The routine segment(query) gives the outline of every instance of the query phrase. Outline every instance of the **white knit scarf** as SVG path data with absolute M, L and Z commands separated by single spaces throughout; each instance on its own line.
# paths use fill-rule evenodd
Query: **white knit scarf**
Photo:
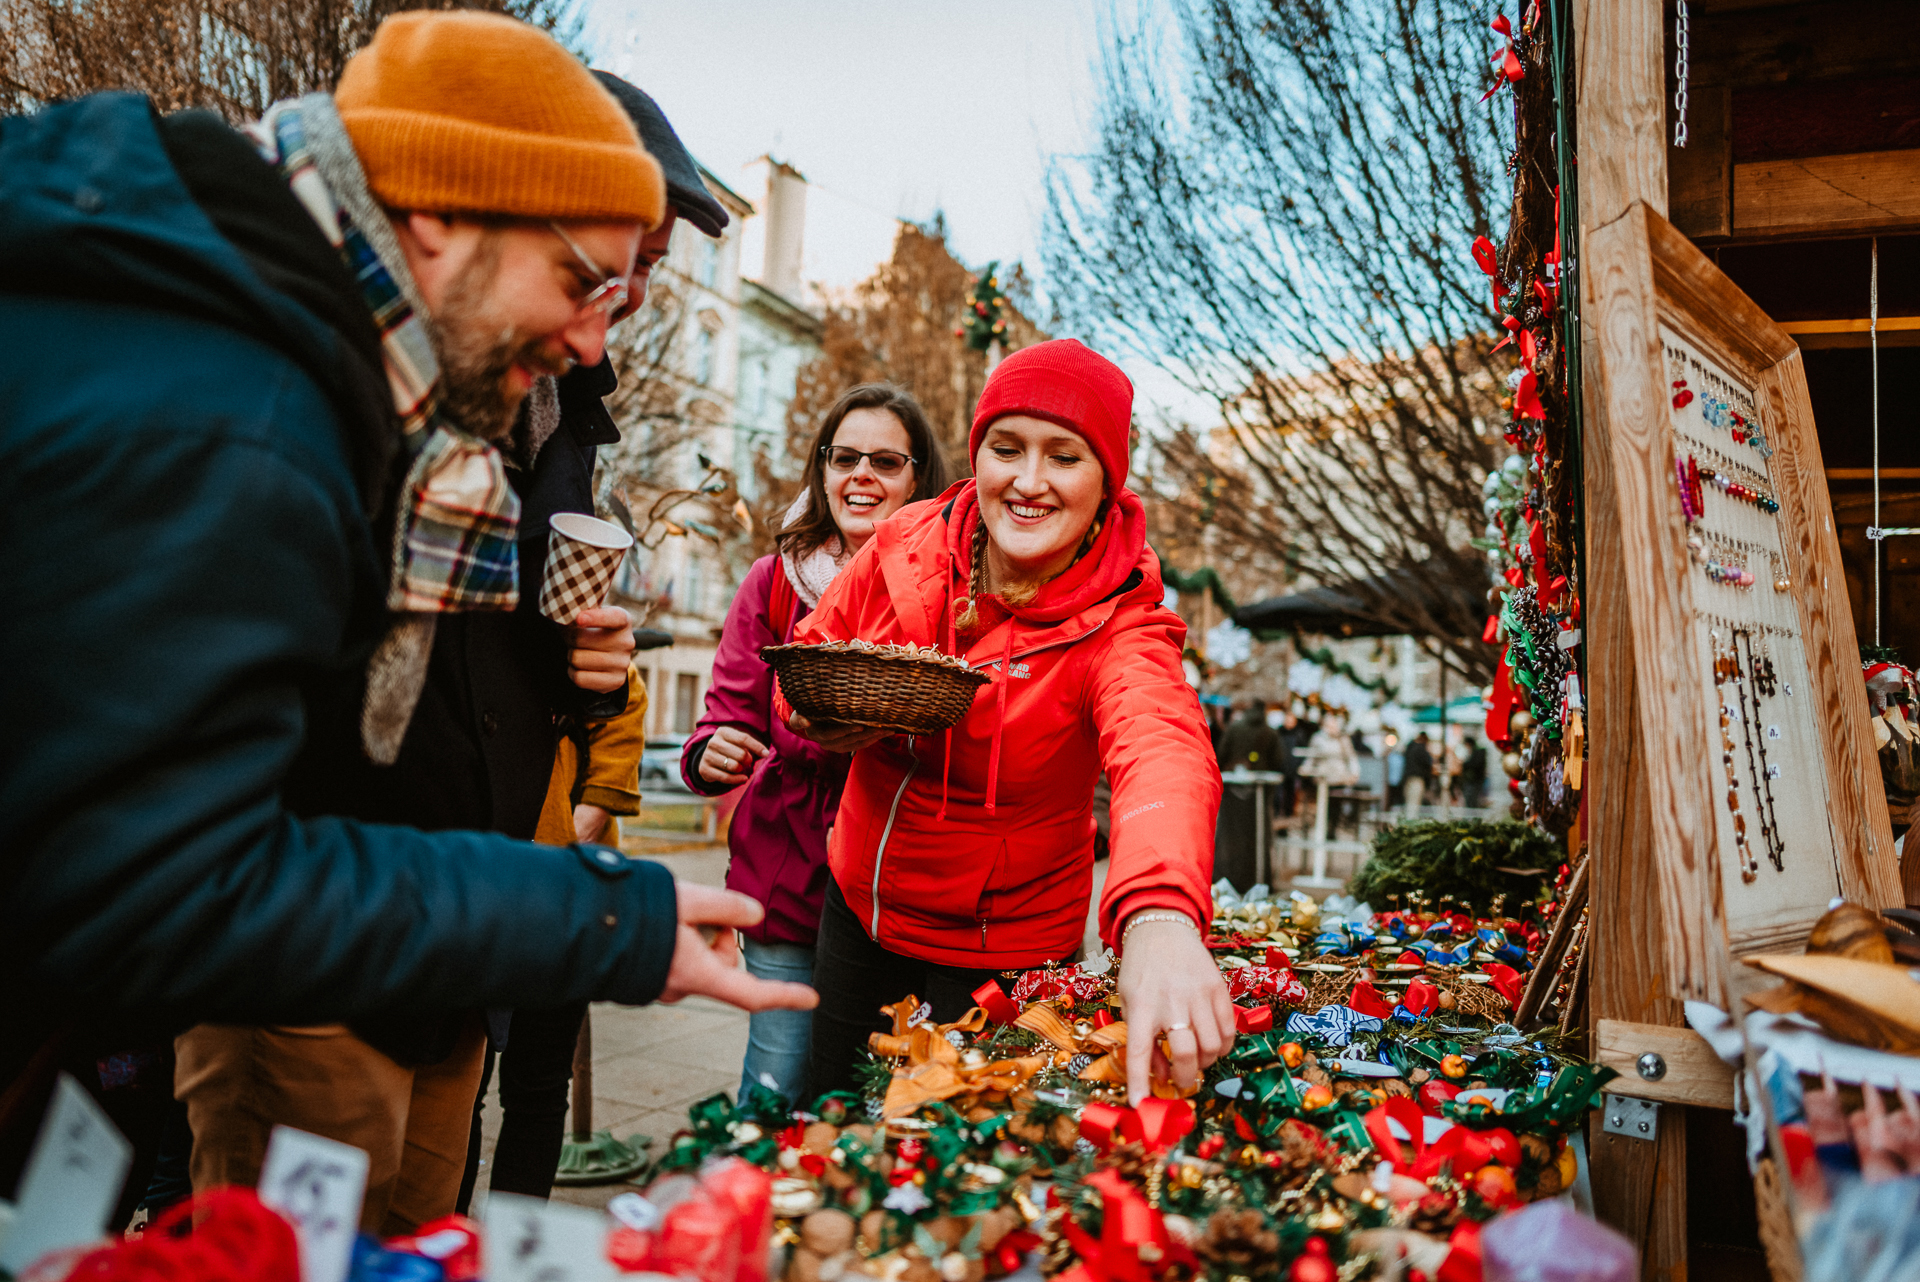
M 789 552 L 781 552 L 781 563 L 788 580 L 809 611 L 816 607 L 821 597 L 833 580 L 851 559 L 852 553 L 845 550 L 842 541 L 836 535 L 799 559 Z M 787 528 L 798 524 L 807 514 L 811 493 L 810 489 L 803 489 L 783 516 L 782 527 Z

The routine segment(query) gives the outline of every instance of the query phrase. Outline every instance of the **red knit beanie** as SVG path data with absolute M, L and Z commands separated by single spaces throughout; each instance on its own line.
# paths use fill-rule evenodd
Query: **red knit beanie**
M 976 408 L 969 441 L 969 462 L 977 458 L 986 429 L 997 419 L 1015 415 L 1035 417 L 1067 427 L 1085 437 L 1101 464 L 1111 493 L 1117 493 L 1125 484 L 1129 469 L 1132 383 L 1116 365 L 1075 340 L 1058 338 L 1022 349 L 1003 359 L 988 380 Z

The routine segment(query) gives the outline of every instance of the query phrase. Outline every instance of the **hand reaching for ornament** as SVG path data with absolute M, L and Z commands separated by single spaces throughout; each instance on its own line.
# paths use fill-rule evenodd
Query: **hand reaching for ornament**
M 712 997 L 751 1012 L 772 1009 L 808 1010 L 818 1005 L 818 993 L 806 984 L 761 980 L 741 969 L 735 929 L 754 926 L 765 916 L 763 906 L 743 894 L 676 880 L 678 919 L 677 938 L 667 981 L 658 1000 L 669 1004 L 695 994 Z
M 1129 1105 L 1136 1106 L 1152 1094 L 1153 1079 L 1167 1080 L 1183 1091 L 1197 1084 L 1200 1072 L 1227 1051 L 1236 1034 L 1233 1006 L 1223 977 L 1195 927 L 1176 921 L 1148 920 L 1133 927 L 1127 936 L 1117 984 L 1128 1026 L 1126 1059 Z M 1160 1049 L 1163 1034 L 1170 1057 Z
M 730 726 L 722 726 L 713 733 L 701 755 L 698 770 L 700 777 L 707 782 L 735 786 L 748 782 L 755 761 L 768 752 L 768 747 L 746 731 Z
M 797 711 L 787 721 L 788 728 L 801 737 L 811 740 L 827 751 L 839 753 L 854 753 L 894 733 L 889 730 L 825 720 L 813 722 Z

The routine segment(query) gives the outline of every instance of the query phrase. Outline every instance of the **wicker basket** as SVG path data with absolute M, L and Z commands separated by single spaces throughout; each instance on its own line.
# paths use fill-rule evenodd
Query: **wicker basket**
M 759 655 L 774 668 L 788 703 L 807 717 L 917 734 L 930 734 L 946 729 L 965 717 L 978 690 L 991 681 L 987 673 L 952 662 L 877 649 L 850 648 L 838 642 L 827 645 L 793 644 L 763 647 Z

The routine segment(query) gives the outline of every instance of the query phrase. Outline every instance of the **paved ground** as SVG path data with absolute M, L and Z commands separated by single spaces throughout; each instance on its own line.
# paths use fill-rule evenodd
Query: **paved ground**
M 678 1005 L 628 1008 L 605 1003 L 592 1009 L 594 1093 L 593 1126 L 623 1139 L 634 1133 L 651 1136 L 655 1154 L 685 1122 L 688 1105 L 719 1090 L 736 1090 L 747 1039 L 747 1016 L 741 1011 L 707 999 L 692 998 Z M 722 884 L 728 854 L 722 845 L 661 853 L 660 847 L 674 843 L 628 841 L 630 847 L 664 863 L 681 879 L 715 886 Z M 555 1189 L 554 1199 L 600 1208 L 627 1184 Z M 491 1153 L 500 1119 L 496 1093 L 490 1096 L 485 1116 L 479 1190 L 487 1188 Z

